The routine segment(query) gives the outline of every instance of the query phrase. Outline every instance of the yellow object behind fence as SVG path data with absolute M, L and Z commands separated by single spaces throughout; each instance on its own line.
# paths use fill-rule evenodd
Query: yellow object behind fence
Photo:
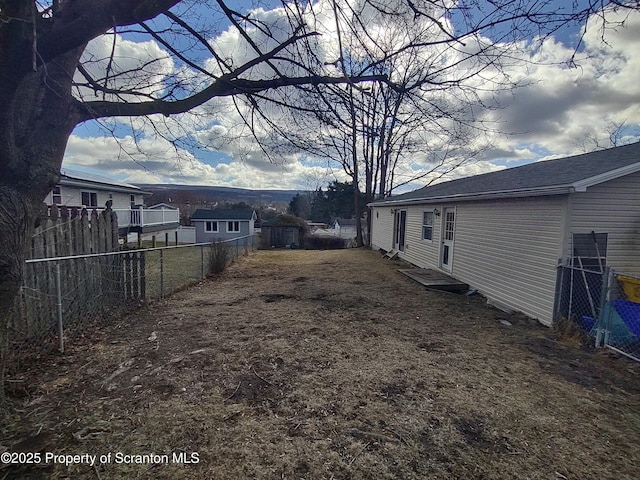
M 640 279 L 631 277 L 618 275 L 617 278 L 621 283 L 622 287 L 627 298 L 629 301 L 640 303 Z

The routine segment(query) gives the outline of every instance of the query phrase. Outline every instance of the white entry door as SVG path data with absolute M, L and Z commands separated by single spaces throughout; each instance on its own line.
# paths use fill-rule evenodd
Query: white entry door
M 451 273 L 452 267 L 453 256 L 454 250 L 455 222 L 455 208 L 445 208 L 443 212 L 442 246 L 441 259 L 441 268 Z

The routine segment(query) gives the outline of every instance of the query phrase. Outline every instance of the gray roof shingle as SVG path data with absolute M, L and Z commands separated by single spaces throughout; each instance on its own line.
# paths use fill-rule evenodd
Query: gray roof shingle
M 510 193 L 523 196 L 555 188 L 569 188 L 593 178 L 596 183 L 598 177 L 622 168 L 631 167 L 636 163 L 640 171 L 640 142 L 632 144 L 554 160 L 541 161 L 516 167 L 427 186 L 411 192 L 379 200 L 369 205 L 380 205 L 388 203 L 396 203 L 461 197 L 486 196 Z
M 245 210 L 223 209 L 197 209 L 191 217 L 191 220 L 250 220 L 254 214 L 254 210 Z

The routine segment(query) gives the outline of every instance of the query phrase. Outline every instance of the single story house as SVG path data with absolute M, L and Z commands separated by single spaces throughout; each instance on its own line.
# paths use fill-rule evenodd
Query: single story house
M 146 197 L 152 196 L 151 192 L 145 192 L 136 186 L 122 182 L 115 181 L 101 176 L 64 168 L 61 172 L 59 183 L 52 189 L 45 200 L 46 205 L 64 206 L 74 208 L 104 208 L 107 201 L 112 200 L 112 209 L 129 209 L 144 205 Z
M 152 193 L 144 191 L 137 186 L 96 175 L 65 168 L 61 172 L 60 181 L 49 193 L 45 201 L 48 207 L 55 206 L 76 209 L 86 208 L 101 211 L 106 207 L 107 202 L 111 201 L 111 208 L 117 213 L 120 235 L 124 236 L 129 233 L 146 234 L 175 233 L 179 225 L 180 213 L 178 209 L 164 205 L 158 205 L 151 209 L 145 206 L 145 201 Z
M 255 233 L 255 223 L 257 219 L 256 211 L 252 210 L 216 209 L 197 209 L 191 217 L 191 223 L 195 227 L 196 243 L 208 243 L 214 240 L 220 241 L 225 240 L 238 239 L 238 245 L 253 244 L 253 236 Z
M 577 243 L 594 238 L 598 243 L 590 255 L 597 251 L 597 263 L 634 275 L 640 274 L 640 143 L 628 145 L 565 158 L 538 162 L 494 172 L 431 185 L 414 191 L 370 203 L 372 222 L 372 247 L 387 251 L 395 250 L 399 257 L 419 267 L 441 271 L 469 285 L 497 306 L 522 312 L 546 325 L 553 324 L 555 295 L 559 279 L 558 266 L 575 261 Z

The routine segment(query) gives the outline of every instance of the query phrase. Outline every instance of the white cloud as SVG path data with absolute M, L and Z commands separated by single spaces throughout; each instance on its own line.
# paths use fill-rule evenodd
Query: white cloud
M 606 34 L 606 43 L 602 42 L 600 26 L 597 21 L 590 22 L 584 38 L 584 50 L 578 54 L 576 67 L 570 67 L 567 62 L 575 51 L 549 38 L 539 50 L 528 54 L 535 63 L 511 70 L 513 75 L 530 81 L 530 85 L 516 90 L 513 96 L 504 94 L 500 99 L 505 108 L 493 113 L 493 117 L 501 121 L 507 131 L 518 133 L 509 140 L 510 145 L 534 144 L 558 155 L 577 153 L 584 148 L 584 139 L 598 138 L 601 145 L 606 145 L 608 138 L 607 128 L 613 123 L 626 122 L 629 126 L 640 125 L 640 20 L 640 14 L 634 12 L 626 19 L 626 27 Z M 610 21 L 620 15 L 609 11 Z
M 214 166 L 199 160 L 187 151 L 176 149 L 168 142 L 162 139 L 149 140 L 143 139 L 136 141 L 130 136 L 117 139 L 104 137 L 81 137 L 73 134 L 69 140 L 64 165 L 71 168 L 76 167 L 89 168 L 106 176 L 134 183 L 161 183 L 203 185 L 220 185 L 260 189 L 306 189 L 310 178 L 324 178 L 328 176 L 327 168 L 321 165 L 308 165 L 297 159 L 289 159 L 281 165 L 272 163 L 263 158 L 257 158 L 250 156 L 246 159 L 222 159 Z
M 576 67 L 569 67 L 567 62 L 575 52 L 560 42 L 549 39 L 540 47 L 533 42 L 510 45 L 526 63 L 505 67 L 509 77 L 528 84 L 512 92 L 480 92 L 482 99 L 490 102 L 495 95 L 503 108 L 485 113 L 482 118 L 493 120 L 495 126 L 513 135 L 489 134 L 491 147 L 477 156 L 477 162 L 464 165 L 451 178 L 503 168 L 505 164 L 577 153 L 595 139 L 601 144 L 606 144 L 610 125 L 624 122 L 631 128 L 640 128 L 640 14 L 634 12 L 625 21 L 627 27 L 606 33 L 607 44 L 603 43 L 597 20 L 591 21 L 584 37 L 584 50 L 578 53 Z M 145 119 L 132 119 L 131 123 L 139 138 L 137 144 L 132 137 L 90 137 L 77 131 L 70 139 L 64 165 L 97 169 L 103 174 L 134 182 L 223 185 L 257 188 L 305 188 L 306 178 L 326 176 L 326 166 L 320 163 L 301 162 L 299 154 L 282 155 L 274 165 L 262 151 L 237 111 L 231 98 L 220 98 L 201 106 L 194 112 L 165 119 L 157 117 L 153 126 Z M 155 42 L 134 42 L 117 36 L 116 47 L 119 71 L 123 72 L 152 59 L 153 73 L 150 82 L 140 86 L 147 93 L 162 91 L 165 75 L 177 75 L 188 83 L 198 79 L 189 68 L 176 66 Z M 256 53 L 234 30 L 228 30 L 212 40 L 212 44 L 222 48 L 236 65 L 255 57 Z M 328 13 L 322 13 L 320 4 L 314 4 L 317 22 L 327 28 L 326 35 L 317 39 L 318 55 L 330 61 L 335 59 L 335 26 Z M 94 73 L 103 68 L 111 50 L 111 36 L 106 36 L 92 43 L 87 53 L 95 63 L 90 67 Z M 290 31 L 283 8 L 269 11 L 257 10 L 251 14 L 270 24 L 283 39 Z M 182 137 L 187 136 L 215 154 L 190 153 L 162 138 Z M 417 175 L 428 168 L 424 156 L 412 155 L 412 167 Z M 471 80 L 479 87 L 486 87 L 499 71 L 488 69 L 482 78 Z M 276 46 L 258 31 L 254 31 L 254 40 L 265 50 Z M 266 125 L 260 124 L 254 134 L 265 139 L 272 133 Z M 263 66 L 254 70 L 249 76 L 272 75 L 271 67 Z M 383 32 L 386 25 L 372 17 L 371 29 Z M 123 75 L 117 81 L 136 82 L 136 77 Z M 218 71 L 212 60 L 205 64 L 210 71 Z M 472 51 L 478 46 L 469 41 L 465 51 Z M 273 116 L 288 115 L 276 109 L 272 109 Z M 626 131 L 627 140 L 635 139 L 634 133 Z M 454 56 L 441 59 L 450 62 Z M 343 175 L 336 166 L 336 175 Z
M 98 86 L 105 88 L 123 91 L 130 90 L 142 95 L 160 95 L 166 88 L 164 81 L 166 77 L 174 72 L 174 63 L 171 57 L 153 40 L 141 42 L 130 41 L 119 34 L 107 34 L 96 38 L 90 42 L 85 50 L 81 59 L 83 66 Z M 74 91 L 78 97 L 94 101 L 96 96 L 102 98 L 102 93 L 97 89 L 90 86 L 81 86 Z M 85 85 L 89 82 L 80 72 L 76 72 L 74 79 L 78 84 Z M 121 96 L 130 100 L 140 98 L 135 94 L 126 94 Z M 116 98 L 108 93 L 105 98 L 110 101 Z

